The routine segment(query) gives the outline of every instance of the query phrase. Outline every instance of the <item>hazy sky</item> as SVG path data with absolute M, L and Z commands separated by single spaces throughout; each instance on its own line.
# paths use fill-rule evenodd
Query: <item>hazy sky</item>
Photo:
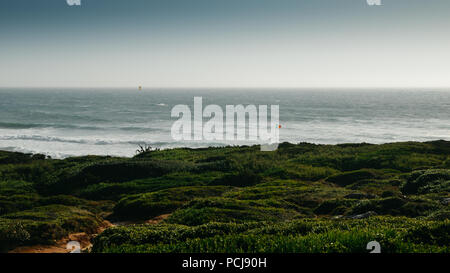
M 68 6 L 65 0 L 0 0 L 0 86 L 42 86 L 93 87 L 105 86 L 184 87 L 364 87 L 450 87 L 450 0 L 382 0 L 384 6 L 368 6 L 365 0 L 81 0 L 82 6 Z

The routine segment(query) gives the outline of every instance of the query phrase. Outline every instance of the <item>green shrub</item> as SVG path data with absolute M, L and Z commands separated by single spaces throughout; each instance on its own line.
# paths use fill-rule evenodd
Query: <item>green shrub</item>
M 357 170 L 359 171 L 355 171 L 347 172 L 331 176 L 327 178 L 327 181 L 336 184 L 340 186 L 346 186 L 365 179 L 372 179 L 377 177 L 376 173 L 372 170 Z
M 60 205 L 51 205 L 49 206 L 36 207 L 32 209 L 4 215 L 0 218 L 0 237 L 7 241 L 8 247 L 14 247 L 26 243 L 27 245 L 38 244 L 52 244 L 56 241 L 66 236 L 70 233 L 79 232 L 94 233 L 101 223 L 100 219 L 90 212 L 78 208 Z M 18 231 L 15 231 L 21 240 L 9 235 L 13 226 Z
M 449 219 L 439 223 L 422 223 L 408 231 L 405 237 L 409 241 L 420 244 L 424 244 L 444 246 L 450 246 L 450 223 Z
M 211 184 L 218 185 L 223 185 L 239 187 L 243 187 L 255 185 L 261 182 L 262 180 L 262 176 L 250 170 L 244 170 L 236 173 L 228 174 L 218 179 Z
M 32 193 L 28 194 L 19 194 L 15 195 L 7 196 L 0 195 L 0 215 L 2 215 L 6 214 L 30 209 L 36 206 L 38 206 L 38 203 L 40 199 L 39 195 Z
M 335 199 L 331 200 L 328 200 L 320 204 L 313 212 L 319 215 L 341 215 L 346 213 L 352 206 L 358 202 L 357 200 L 343 199 Z
M 190 186 L 200 186 L 212 184 L 213 181 L 224 175 L 219 172 L 205 172 L 201 174 L 185 172 L 175 172 L 159 177 L 154 177 L 123 182 L 113 183 L 101 183 L 90 185 L 76 192 L 76 194 L 82 197 L 95 200 L 119 200 L 124 197 L 135 194 L 157 191 L 170 188 Z
M 223 235 L 239 233 L 255 228 L 263 226 L 265 224 L 253 222 L 239 224 L 233 223 L 212 223 L 191 227 L 180 225 L 169 225 L 165 224 L 153 225 L 144 225 L 122 226 L 114 227 L 106 230 L 94 239 L 92 252 L 101 252 L 110 247 L 126 244 L 136 245 L 161 243 L 170 244 L 186 240 L 192 238 L 205 238 L 217 235 Z
M 401 190 L 404 194 L 422 194 L 426 193 L 443 192 L 450 192 L 450 170 L 445 170 L 434 169 L 430 170 L 426 170 L 416 171 L 412 173 L 406 182 L 402 185 Z
M 448 227 L 441 223 L 421 220 L 413 220 L 402 217 L 375 217 L 370 219 L 333 221 L 312 219 L 297 220 L 272 224 L 264 223 L 230 224 L 213 224 L 191 227 L 172 225 L 120 227 L 107 230 L 96 238 L 94 242 L 93 252 L 144 253 L 367 253 L 366 246 L 369 241 L 375 240 L 381 243 L 382 253 L 419 253 L 438 252 L 449 253 L 448 240 Z M 427 229 L 418 231 L 417 227 L 423 227 Z M 432 240 L 426 235 L 433 234 Z M 423 233 L 424 238 L 417 237 Z M 441 242 L 436 245 L 436 239 Z
M 11 221 L 2 223 L 0 220 L 0 252 L 4 252 L 15 246 L 25 244 L 30 238 L 30 233 L 26 230 L 21 222 L 15 222 Z
M 188 203 L 182 208 L 174 212 L 166 221 L 172 223 L 190 225 L 201 225 L 210 222 L 231 222 L 240 223 L 248 221 L 281 221 L 289 219 L 293 219 L 302 215 L 291 207 L 292 205 L 281 200 L 237 200 L 225 198 L 208 198 L 206 199 L 196 199 Z
M 111 160 L 92 164 L 85 167 L 68 169 L 64 170 L 59 176 L 57 182 L 47 186 L 49 187 L 48 191 L 52 193 L 68 193 L 78 188 L 102 182 L 121 182 L 150 177 L 158 177 L 173 172 L 180 172 L 189 170 L 195 168 L 194 164 L 178 161 L 135 160 Z
M 423 199 L 417 199 L 415 200 L 411 199 L 407 199 L 396 197 L 389 197 L 387 198 L 371 200 L 363 200 L 353 207 L 351 213 L 356 214 L 364 213 L 369 211 L 373 211 L 381 215 L 390 215 L 397 216 L 402 215 L 412 217 L 423 216 L 427 216 L 432 212 L 438 210 L 440 207 L 437 202 L 432 201 Z
M 114 213 L 111 217 L 112 219 L 121 220 L 151 219 L 156 216 L 173 212 L 176 209 L 195 198 L 218 196 L 231 189 L 230 187 L 222 186 L 206 186 L 198 187 L 184 187 L 172 188 L 154 192 L 134 195 L 121 199 L 114 208 Z

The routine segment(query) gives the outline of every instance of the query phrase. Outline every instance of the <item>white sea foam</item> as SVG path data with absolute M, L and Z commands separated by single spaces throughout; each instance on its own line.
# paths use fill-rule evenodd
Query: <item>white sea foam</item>
M 329 144 L 359 142 L 378 143 L 405 141 L 427 141 L 441 139 L 450 140 L 450 92 L 441 90 L 400 91 L 396 90 L 352 91 L 337 91 L 299 90 L 298 92 L 277 90 L 261 92 L 245 90 L 232 90 L 221 92 L 210 92 L 191 90 L 176 91 L 172 90 L 133 93 L 129 90 L 94 90 L 90 92 L 78 92 L 71 90 L 69 100 L 65 92 L 59 92 L 31 90 L 10 90 L 0 89 L 0 149 L 47 154 L 53 157 L 61 158 L 69 156 L 98 155 L 133 156 L 139 144 L 146 144 L 158 148 L 219 146 L 243 144 L 252 144 L 248 142 L 178 142 L 173 140 L 170 135 L 171 126 L 175 119 L 171 119 L 170 110 L 173 105 L 191 103 L 194 96 L 202 96 L 207 104 L 216 104 L 221 106 L 242 104 L 267 105 L 277 103 L 280 107 L 280 141 L 321 143 Z M 247 127 L 242 122 L 238 127 Z M 162 97 L 166 103 L 160 103 Z

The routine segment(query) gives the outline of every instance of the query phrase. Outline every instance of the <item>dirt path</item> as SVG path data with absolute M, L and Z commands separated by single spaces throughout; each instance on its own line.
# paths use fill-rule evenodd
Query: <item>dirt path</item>
M 112 223 L 108 221 L 104 220 L 101 226 L 97 229 L 96 233 L 88 234 L 83 232 L 79 233 L 75 233 L 69 234 L 69 236 L 58 241 L 53 245 L 39 245 L 18 247 L 8 253 L 69 253 L 73 250 L 66 247 L 69 241 L 76 241 L 80 243 L 80 247 L 82 251 L 88 250 L 92 245 L 91 240 L 106 229 L 113 226 L 118 226 L 138 224 L 147 224 L 152 225 L 157 224 L 166 219 L 171 215 L 169 214 L 164 214 L 153 218 L 149 220 L 137 222 L 122 222 Z
M 91 241 L 93 238 L 102 232 L 107 228 L 114 226 L 108 221 L 104 220 L 101 226 L 97 229 L 95 233 L 91 234 L 88 234 L 84 232 L 79 233 L 75 233 L 69 234 L 69 236 L 58 241 L 53 245 L 43 245 L 25 246 L 16 248 L 8 253 L 69 253 L 74 249 L 68 249 L 67 244 L 71 241 L 75 241 L 79 242 L 81 250 L 87 250 L 92 246 Z
M 169 214 L 164 214 L 159 216 L 158 216 L 152 219 L 145 221 L 145 224 L 158 224 L 169 217 L 171 215 Z
M 124 221 L 111 223 L 115 226 L 124 226 L 133 225 L 146 224 L 153 225 L 158 224 L 169 217 L 172 214 L 162 214 L 164 215 L 160 215 L 148 220 L 134 221 Z

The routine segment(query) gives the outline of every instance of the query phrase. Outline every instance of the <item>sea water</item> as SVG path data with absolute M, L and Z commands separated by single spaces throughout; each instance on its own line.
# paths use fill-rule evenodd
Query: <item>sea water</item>
M 450 90 L 438 89 L 249 89 L 155 89 L 148 89 L 144 87 L 141 91 L 137 88 L 85 88 L 81 89 L 59 88 L 0 88 L 0 150 L 41 153 L 57 158 L 72 156 L 95 155 L 134 156 L 139 145 L 147 145 L 157 148 L 224 146 L 238 144 L 250 145 L 252 141 L 245 141 L 241 143 L 230 143 L 226 141 L 174 141 L 171 136 L 171 126 L 176 119 L 171 118 L 171 108 L 178 104 L 193 105 L 193 96 L 202 96 L 204 107 L 209 104 L 216 104 L 225 109 L 225 105 L 279 105 L 280 117 L 280 141 L 293 143 L 306 142 L 322 144 L 351 143 L 382 143 L 408 141 L 450 140 Z

